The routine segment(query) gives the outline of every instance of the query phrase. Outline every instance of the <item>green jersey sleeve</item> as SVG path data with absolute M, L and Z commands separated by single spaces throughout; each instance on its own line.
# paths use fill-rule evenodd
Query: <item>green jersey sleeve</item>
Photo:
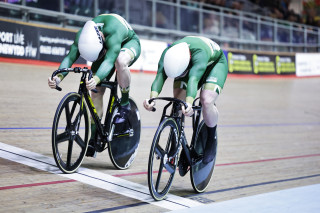
M 151 94 L 156 94 L 156 97 L 162 90 L 162 88 L 166 79 L 167 79 L 167 75 L 165 74 L 163 62 L 165 53 L 167 52 L 168 48 L 166 48 L 163 52 L 160 59 L 158 64 L 158 68 L 155 80 L 153 82 L 151 88 Z
M 67 68 L 71 67 L 74 62 L 79 58 L 80 54 L 78 48 L 78 41 L 81 31 L 80 29 L 77 34 L 73 44 L 70 47 L 69 53 L 66 56 L 61 63 L 59 67 L 59 69 Z M 69 72 L 65 72 L 60 74 L 57 76 L 62 80 L 68 73 Z

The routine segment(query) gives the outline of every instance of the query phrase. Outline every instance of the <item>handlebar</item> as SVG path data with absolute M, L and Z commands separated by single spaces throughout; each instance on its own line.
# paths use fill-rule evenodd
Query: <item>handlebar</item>
M 158 98 L 153 98 L 149 99 L 148 103 L 149 102 L 150 105 L 154 100 L 163 100 L 177 103 L 178 104 L 182 105 L 186 108 L 185 109 L 188 107 L 187 103 L 181 100 L 176 98 L 166 97 L 156 97 Z M 152 111 L 154 111 L 152 112 L 156 111 L 156 108 L 153 107 Z
M 53 79 L 53 77 L 60 73 L 66 72 L 83 73 L 87 73 L 88 75 L 88 80 L 90 80 L 91 79 L 93 74 L 91 70 L 86 67 L 83 68 L 79 67 L 76 67 L 72 68 L 65 68 L 59 69 L 53 72 L 52 77 L 51 75 L 51 79 Z M 56 85 L 56 89 L 59 91 L 63 90 L 62 89 L 61 87 L 57 86 Z M 96 92 L 98 91 L 94 89 L 91 91 Z

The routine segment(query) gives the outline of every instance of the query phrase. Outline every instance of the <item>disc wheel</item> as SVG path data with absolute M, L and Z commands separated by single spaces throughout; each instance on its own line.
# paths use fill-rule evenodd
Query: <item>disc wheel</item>
M 215 156 L 213 160 L 207 164 L 202 163 L 202 158 L 204 151 L 205 146 L 206 148 L 207 136 L 207 129 L 205 124 L 203 120 L 199 126 L 198 133 L 197 133 L 193 147 L 192 154 L 192 163 L 190 175 L 191 177 L 191 182 L 194 190 L 199 193 L 204 192 L 211 180 L 215 164 L 217 149 L 217 130 L 216 132 L 215 139 L 214 144 L 215 142 L 214 148 L 215 146 Z
M 174 158 L 169 158 L 168 154 L 171 147 L 172 143 L 178 143 L 178 128 L 176 122 L 171 118 L 167 118 L 162 121 L 157 130 L 154 137 L 151 148 L 149 156 L 148 169 L 148 184 L 150 193 L 152 197 L 156 200 L 162 200 L 166 196 L 169 191 L 171 187 L 174 176 L 176 171 L 177 163 L 178 159 Z
M 77 93 L 67 93 L 61 101 L 56 111 L 54 118 L 52 130 L 52 145 L 53 155 L 56 163 L 60 170 L 65 173 L 72 173 L 76 171 L 80 166 L 85 156 L 88 146 L 89 124 L 89 120 L 87 108 L 84 102 L 81 105 L 81 96 Z
M 112 139 L 109 143 L 108 149 L 110 158 L 114 166 L 119 169 L 126 169 L 130 167 L 134 160 L 136 156 L 138 150 L 140 139 L 141 127 L 141 123 L 139 111 L 137 105 L 130 97 L 129 101 L 131 106 L 131 110 L 128 116 L 128 120 L 125 124 L 121 124 L 115 125 L 114 130 L 114 135 Z M 114 117 L 118 110 L 118 107 L 115 107 L 112 118 Z M 129 129 L 130 126 L 130 133 L 122 133 L 124 129 Z M 112 125 L 110 125 L 110 129 L 112 128 Z M 109 133 L 112 131 L 110 130 Z

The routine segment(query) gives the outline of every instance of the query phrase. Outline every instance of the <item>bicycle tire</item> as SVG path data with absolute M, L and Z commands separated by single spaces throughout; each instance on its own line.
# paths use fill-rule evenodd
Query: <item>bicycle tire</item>
M 54 118 L 52 130 L 52 145 L 53 155 L 56 163 L 58 167 L 62 172 L 67 174 L 75 172 L 80 166 L 85 156 L 88 147 L 89 125 L 90 124 L 89 119 L 87 108 L 85 103 L 82 104 L 82 110 L 80 105 L 81 101 L 81 96 L 77 93 L 67 93 L 60 102 L 57 108 Z
M 217 147 L 217 132 L 216 130 L 215 141 L 215 156 L 213 160 L 207 164 L 202 163 L 202 159 L 201 156 L 203 156 L 203 151 L 207 141 L 207 129 L 205 124 L 202 120 L 199 125 L 198 131 L 193 145 L 192 164 L 191 168 L 190 175 L 192 186 L 195 191 L 199 193 L 205 191 L 211 180 L 215 164 L 216 159 Z
M 114 166 L 118 169 L 124 170 L 130 167 L 134 160 L 137 154 L 140 141 L 141 127 L 141 123 L 139 111 L 137 106 L 135 102 L 130 97 L 129 100 L 131 107 L 131 111 L 128 116 L 129 121 L 131 124 L 133 131 L 133 136 L 126 135 L 117 137 L 113 137 L 112 141 L 109 141 L 108 150 L 110 158 Z M 122 123 L 121 125 L 115 125 L 115 129 L 114 132 L 120 132 L 123 127 Z M 115 107 L 113 111 L 113 116 L 111 120 L 113 120 L 113 118 L 118 111 L 118 107 Z M 113 127 L 110 125 L 110 129 Z
M 178 162 L 177 156 L 173 161 L 169 162 L 168 159 L 168 154 L 172 143 L 178 143 L 178 128 L 177 124 L 175 120 L 171 118 L 165 118 L 160 124 L 157 130 L 153 139 L 149 156 L 148 167 L 148 184 L 150 193 L 153 198 L 157 201 L 162 200 L 166 196 L 170 189 L 172 184 Z

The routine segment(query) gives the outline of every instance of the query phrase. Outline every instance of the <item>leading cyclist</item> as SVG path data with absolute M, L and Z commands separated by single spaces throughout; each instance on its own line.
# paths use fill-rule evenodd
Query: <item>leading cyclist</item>
M 192 104 L 197 94 L 197 90 L 201 88 L 200 96 L 200 100 L 202 104 L 203 116 L 207 128 L 208 136 L 203 158 L 203 163 L 209 163 L 215 158 L 215 133 L 218 120 L 218 111 L 215 103 L 225 83 L 228 72 L 228 64 L 225 56 L 219 45 L 207 38 L 198 36 L 188 36 L 174 42 L 170 47 L 166 48 L 163 52 L 158 65 L 158 69 L 156 77 L 152 84 L 150 98 L 157 97 L 161 91 L 165 81 L 169 77 L 174 78 L 174 97 L 186 101 L 188 108 L 182 107 L 182 112 L 187 116 L 193 115 Z M 151 111 L 155 103 L 153 101 L 150 105 L 147 98 L 143 104 L 146 109 Z M 176 152 L 170 150 L 169 154 Z M 173 146 L 173 150 L 178 147 Z
M 79 30 L 67 56 L 63 60 L 59 68 L 68 68 L 81 56 L 88 61 L 93 62 L 91 68 L 94 73 L 93 77 L 90 80 L 86 79 L 86 86 L 88 90 L 97 89 L 98 93 L 91 93 L 92 100 L 96 108 L 98 114 L 101 120 L 103 113 L 103 96 L 105 91 L 105 87 L 100 87 L 99 84 L 103 79 L 109 80 L 116 69 L 117 71 L 117 78 L 120 88 L 122 94 L 119 112 L 115 120 L 116 123 L 122 123 L 126 120 L 129 110 L 130 112 L 129 95 L 130 83 L 131 79 L 129 67 L 131 65 L 137 60 L 140 54 L 141 50 L 139 38 L 124 18 L 116 14 L 102 14 L 85 23 L 82 29 Z M 53 80 L 49 76 L 48 83 L 49 87 L 54 89 L 64 78 L 69 73 L 63 73 L 53 77 Z M 93 156 L 94 154 L 93 147 L 96 128 L 93 122 L 91 124 L 91 137 L 87 154 L 87 156 Z

